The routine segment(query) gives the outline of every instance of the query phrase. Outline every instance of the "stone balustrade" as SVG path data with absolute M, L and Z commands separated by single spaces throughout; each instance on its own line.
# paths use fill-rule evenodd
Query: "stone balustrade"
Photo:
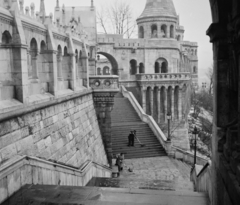
M 160 73 L 158 74 L 137 74 L 136 77 L 137 81 L 168 81 L 187 81 L 191 79 L 191 74 L 189 73 Z

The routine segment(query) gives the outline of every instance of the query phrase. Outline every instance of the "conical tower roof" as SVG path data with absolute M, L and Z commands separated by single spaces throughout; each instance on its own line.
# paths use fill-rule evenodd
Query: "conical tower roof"
M 153 17 L 177 17 L 176 11 L 172 0 L 147 0 L 145 8 L 143 12 L 138 19 Z

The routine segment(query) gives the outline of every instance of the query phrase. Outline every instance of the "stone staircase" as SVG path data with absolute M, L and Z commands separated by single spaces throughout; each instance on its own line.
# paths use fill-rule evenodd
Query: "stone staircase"
M 126 159 L 151 157 L 166 156 L 166 153 L 164 149 L 157 138 L 152 131 L 148 125 L 148 124 L 142 122 L 138 115 L 127 98 L 124 98 L 121 93 L 118 93 L 114 100 L 114 107 L 111 115 L 112 119 L 112 140 L 113 154 L 121 153 L 125 153 L 125 157 Z M 135 139 L 135 147 L 128 147 L 128 135 L 130 134 L 130 130 L 137 130 L 137 136 L 141 143 L 145 145 L 144 147 L 141 147 L 139 143 Z

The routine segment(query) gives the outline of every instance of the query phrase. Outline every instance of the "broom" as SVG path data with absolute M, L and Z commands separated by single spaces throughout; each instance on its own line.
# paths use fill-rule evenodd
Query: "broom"
M 145 147 L 146 145 L 141 143 L 139 139 L 135 136 L 141 147 Z

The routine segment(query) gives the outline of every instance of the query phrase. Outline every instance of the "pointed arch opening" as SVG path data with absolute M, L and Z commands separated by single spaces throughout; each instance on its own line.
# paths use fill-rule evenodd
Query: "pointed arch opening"
M 158 36 L 158 29 L 156 24 L 153 24 L 151 27 L 151 38 L 157 38 Z
M 139 38 L 144 38 L 144 30 L 143 26 L 140 26 L 139 31 Z
M 174 38 L 174 26 L 172 24 L 170 27 L 170 38 Z
M 2 34 L 2 44 L 11 44 L 12 42 L 12 37 L 10 33 L 8 32 L 10 31 L 4 31 Z
M 162 38 L 166 38 L 167 36 L 167 26 L 165 24 L 161 26 L 161 36 Z

